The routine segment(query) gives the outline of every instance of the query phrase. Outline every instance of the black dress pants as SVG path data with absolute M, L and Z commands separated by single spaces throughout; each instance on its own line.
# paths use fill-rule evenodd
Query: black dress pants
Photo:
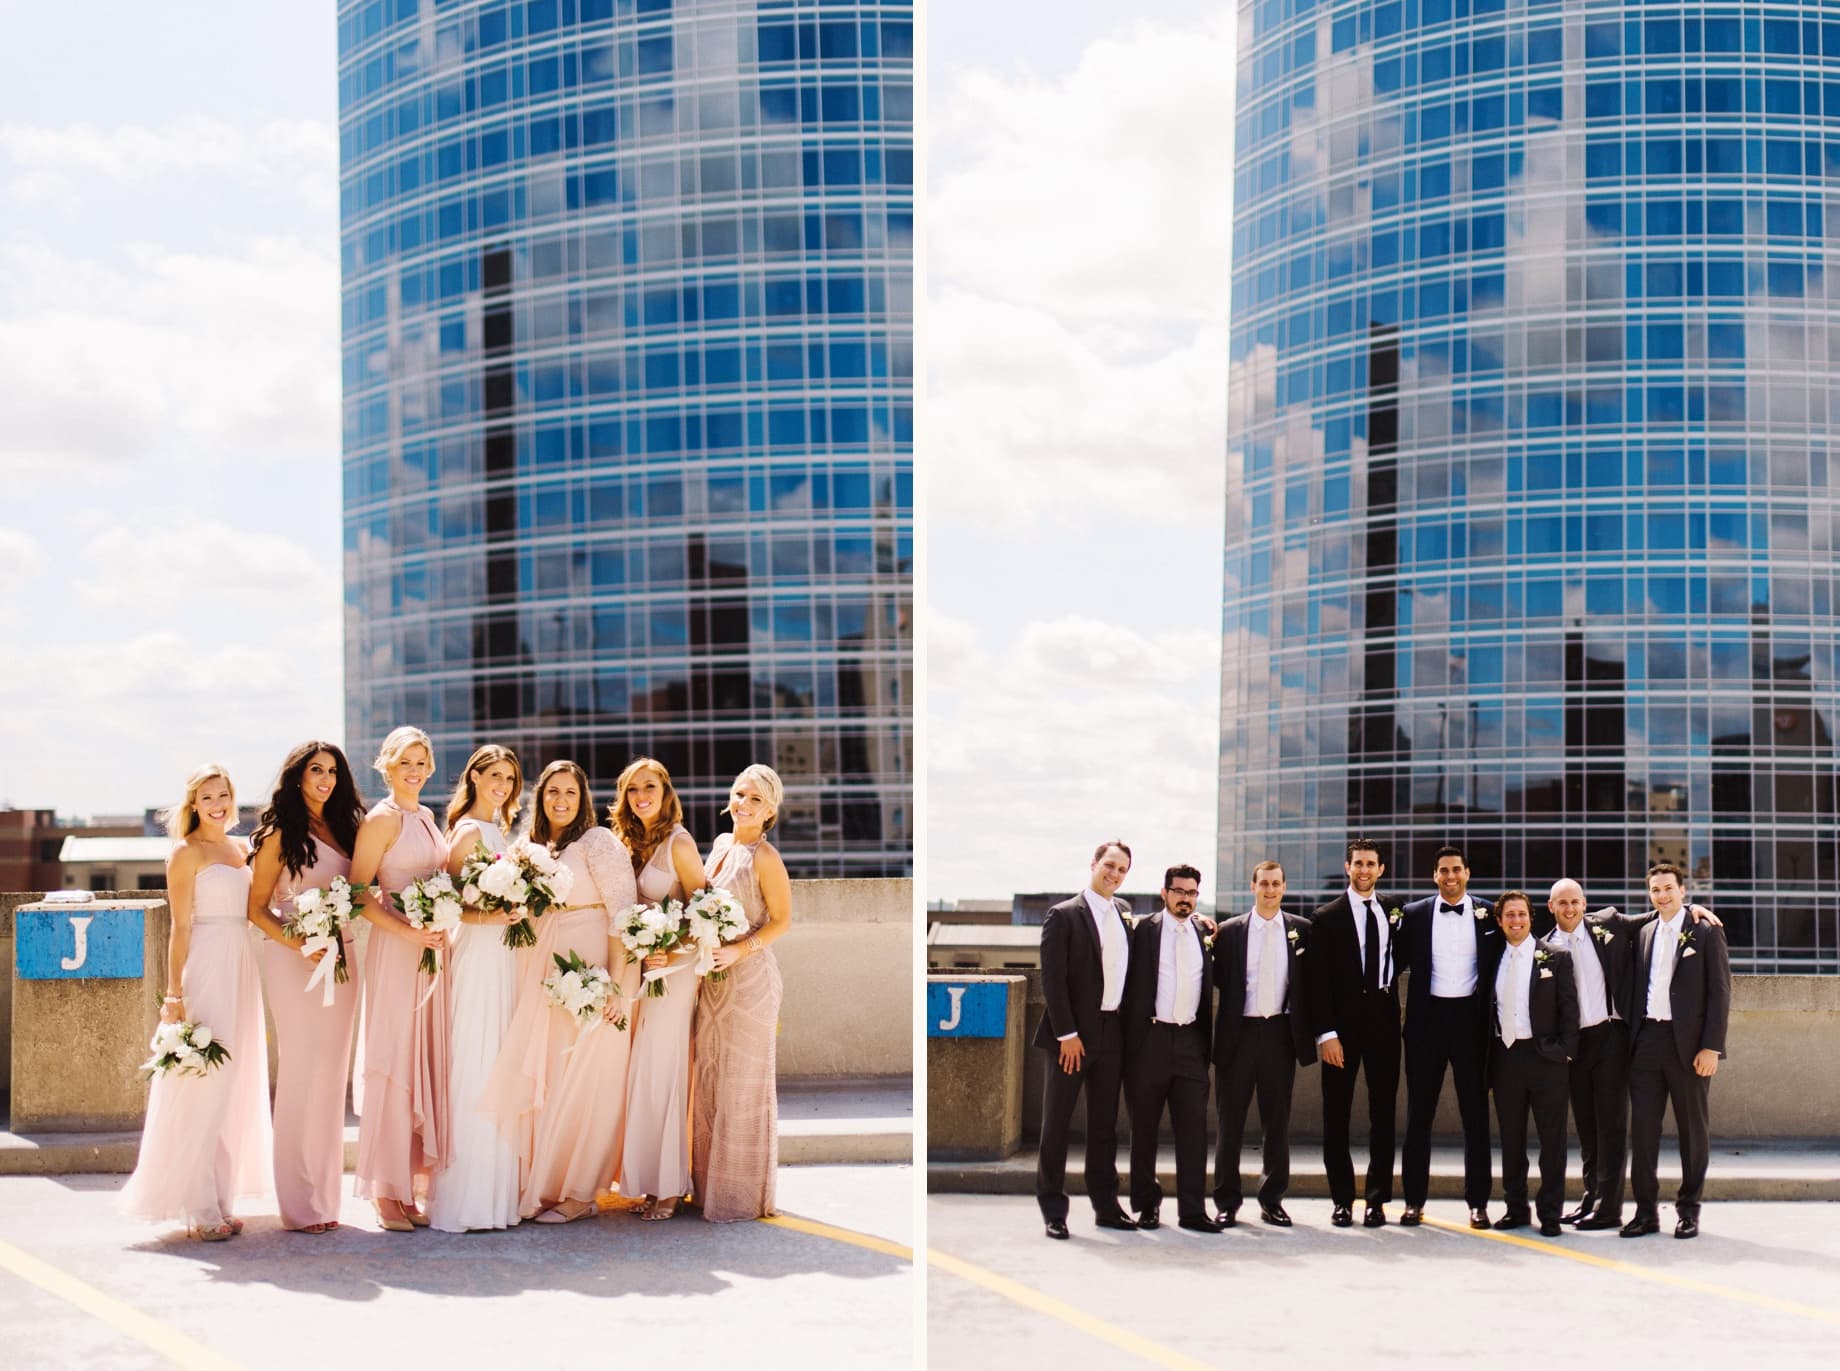
M 1510 1049 L 1494 1044 L 1492 1079 L 1502 1151 L 1503 1196 L 1508 1214 L 1528 1214 L 1527 1115 L 1531 1108 L 1538 1137 L 1540 1183 L 1533 1208 L 1542 1222 L 1557 1222 L 1563 1209 L 1565 1168 L 1567 1159 L 1566 1112 L 1568 1085 L 1568 1064 L 1541 1056 L 1530 1039 L 1520 1039 Z
M 1697 1219 L 1709 1160 L 1709 1078 L 1700 1076 L 1680 1057 L 1671 1023 L 1649 1020 L 1637 1028 L 1630 1073 L 1632 1170 L 1631 1185 L 1638 1215 L 1651 1216 L 1658 1214 L 1658 1160 L 1664 1109 L 1671 1101 L 1681 1148 L 1682 1178 L 1676 1201 L 1677 1216 Z
M 1323 1155 L 1332 1200 L 1337 1206 L 1352 1207 L 1354 1200 L 1354 1175 L 1350 1147 L 1350 1122 L 1358 1072 L 1365 1075 L 1369 1126 L 1369 1161 L 1365 1181 L 1366 1204 L 1377 1207 L 1391 1201 L 1395 1145 L 1395 1115 L 1400 1069 L 1399 1009 L 1395 991 L 1366 991 L 1352 1022 L 1337 1031 L 1344 1055 L 1344 1067 L 1322 1065 Z
M 1207 1041 L 1197 1024 L 1179 1026 L 1152 1022 L 1143 1041 L 1127 1063 L 1126 1096 L 1131 1118 L 1130 1206 L 1140 1214 L 1155 1209 L 1164 1197 L 1156 1171 L 1160 1122 L 1167 1106 L 1175 1143 L 1178 1217 L 1205 1217 L 1206 1161 L 1206 1111 L 1208 1087 Z
M 1596 1214 L 1619 1217 L 1623 1209 L 1627 1152 L 1630 1053 L 1628 1026 L 1620 1020 L 1607 1020 L 1581 1030 L 1579 1053 L 1569 1067 L 1569 1087 L 1573 1118 L 1580 1146 L 1584 1190 L 1582 1205 Z
M 1123 1042 L 1120 1018 L 1116 1012 L 1102 1015 L 1097 1042 L 1082 1042 L 1085 1050 L 1080 1070 L 1070 1074 L 1059 1066 L 1057 1047 L 1050 1046 L 1043 1095 L 1043 1113 L 1037 1175 L 1037 1198 L 1044 1220 L 1065 1220 L 1069 1206 L 1064 1187 L 1071 1115 L 1083 1090 L 1086 1098 L 1085 1162 L 1084 1173 L 1087 1193 L 1096 1214 L 1111 1214 L 1118 1209 L 1119 1180 L 1116 1165 L 1118 1115 L 1123 1067 Z
M 1407 1092 L 1407 1117 L 1401 1163 L 1403 1198 L 1408 1207 L 1422 1208 L 1427 1202 L 1432 1145 L 1430 1140 L 1447 1067 L 1452 1077 L 1464 1139 L 1464 1197 L 1469 1208 L 1486 1208 L 1492 1187 L 1492 1155 L 1488 1111 L 1487 1050 L 1485 1017 L 1478 995 L 1461 998 L 1425 997 L 1411 1013 L 1405 1028 L 1404 1057 Z
M 1243 1016 L 1231 1059 L 1215 1064 L 1219 1133 L 1215 1161 L 1214 1200 L 1221 1212 L 1236 1211 L 1242 1203 L 1241 1152 L 1247 1115 L 1255 1090 L 1264 1133 L 1258 1201 L 1268 1207 L 1279 1204 L 1287 1191 L 1290 1175 L 1289 1123 L 1296 1062 L 1290 1014 L 1269 1017 Z

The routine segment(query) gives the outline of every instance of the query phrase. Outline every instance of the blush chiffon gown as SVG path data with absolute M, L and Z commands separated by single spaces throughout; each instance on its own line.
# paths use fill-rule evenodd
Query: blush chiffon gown
M 190 941 L 179 988 L 189 1022 L 206 1027 L 227 1047 L 228 1061 L 201 1077 L 168 1072 L 153 1078 L 137 1164 L 119 1199 L 125 1213 L 154 1222 L 180 1221 L 197 1228 L 218 1228 L 233 1214 L 238 1198 L 268 1194 L 272 1188 L 272 1144 L 263 1004 L 247 913 L 250 867 L 215 863 L 202 868 L 195 877 Z
M 692 1026 L 699 995 L 699 979 L 692 968 L 696 955 L 694 949 L 680 949 L 672 959 L 677 968 L 663 978 L 664 996 L 640 996 L 635 1009 L 624 1140 L 619 1185 L 621 1193 L 628 1196 L 681 1197 L 690 1192 L 689 1102 Z M 653 853 L 636 877 L 640 899 L 652 905 L 667 897 L 682 900 L 686 894 L 674 871 L 671 844 L 687 830 L 678 825 Z

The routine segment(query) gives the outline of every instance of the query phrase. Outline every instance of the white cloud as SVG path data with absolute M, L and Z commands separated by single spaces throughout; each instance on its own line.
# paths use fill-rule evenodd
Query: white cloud
M 72 256 L 50 246 L 16 241 L 0 244 L 0 409 L 9 419 L 0 436 L 0 472 L 98 476 L 157 461 L 180 466 L 229 460 L 253 462 L 303 457 L 333 462 L 339 445 L 339 274 L 331 247 L 273 237 L 247 239 L 231 250 L 205 254 L 140 244 L 115 263 Z
M 287 606 L 283 619 L 299 618 L 308 623 L 336 622 L 340 605 L 340 587 L 333 559 L 316 557 L 308 549 L 282 535 L 236 528 L 225 523 L 169 511 L 154 511 L 131 526 L 116 524 L 97 532 L 83 545 L 75 590 L 81 603 L 104 609 L 144 609 L 170 606 L 177 594 L 188 592 L 221 604 L 252 608 Z
M 131 124 L 103 129 L 84 123 L 55 127 L 0 123 L 0 151 L 16 168 L 10 191 L 22 203 L 79 203 L 85 183 L 97 177 L 112 183 L 132 184 L 187 177 L 227 178 L 247 185 L 271 185 L 290 191 L 310 207 L 322 210 L 336 208 L 338 152 L 336 129 L 323 121 L 273 120 L 257 126 L 247 126 L 192 113 L 155 128 Z
M 0 528 L 0 603 L 9 600 L 20 591 L 24 584 L 43 570 L 45 563 L 43 548 L 34 536 L 22 530 Z
M 926 769 L 929 854 L 925 885 L 927 898 L 1001 897 L 1018 890 L 1072 889 L 1084 876 L 1087 850 L 1099 837 L 1118 832 L 1134 845 L 1139 871 L 1133 890 L 1174 861 L 1193 861 L 1212 877 L 1217 782 L 1219 649 L 1217 635 L 1201 632 L 1146 633 L 1076 615 L 1033 622 L 999 650 L 987 649 L 974 626 L 933 610 L 929 632 L 930 718 Z

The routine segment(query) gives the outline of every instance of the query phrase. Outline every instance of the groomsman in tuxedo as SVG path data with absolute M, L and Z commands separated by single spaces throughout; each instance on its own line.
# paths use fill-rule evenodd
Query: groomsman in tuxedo
M 1349 841 L 1344 868 L 1349 884 L 1343 894 L 1314 911 L 1309 938 L 1311 968 L 1306 985 L 1311 1023 L 1322 1059 L 1323 1153 L 1332 1201 L 1332 1225 L 1352 1227 L 1354 1176 L 1349 1137 L 1357 1071 L 1365 1074 L 1369 1128 L 1369 1162 L 1366 1174 L 1364 1227 L 1376 1228 L 1385 1224 L 1384 1205 L 1390 1201 L 1395 1150 L 1395 1113 L 1400 1063 L 1400 1015 L 1394 975 L 1393 919 L 1376 889 L 1385 868 L 1376 844 L 1362 837 Z
M 1183 1229 L 1216 1235 L 1220 1229 L 1206 1211 L 1206 1112 L 1213 1015 L 1213 975 L 1203 930 L 1192 916 L 1200 893 L 1200 872 L 1188 865 L 1169 867 L 1162 887 L 1163 910 L 1139 922 L 1132 931 L 1123 1007 L 1128 1106 L 1131 1120 L 1131 1203 L 1140 1229 L 1159 1227 L 1162 1192 L 1157 1176 L 1159 1126 L 1166 1105 L 1175 1139 L 1178 1224 Z
M 1068 1239 L 1065 1175 L 1069 1131 L 1074 1107 L 1083 1089 L 1086 1095 L 1085 1182 L 1098 1227 L 1129 1230 L 1137 1226 L 1118 1204 L 1116 1122 L 1119 1107 L 1124 1047 L 1121 1009 L 1129 961 L 1129 935 L 1123 902 L 1115 898 L 1130 869 L 1131 851 L 1122 841 L 1108 840 L 1095 850 L 1088 886 L 1077 895 L 1048 909 L 1042 926 L 1040 952 L 1046 1011 L 1037 1028 L 1033 1043 L 1053 1054 L 1046 1071 L 1036 1193 L 1049 1238 Z
M 1630 1021 L 1634 1032 L 1630 1069 L 1632 1176 L 1636 1213 L 1620 1234 L 1632 1238 L 1659 1231 L 1657 1170 L 1664 1107 L 1671 1101 L 1679 1137 L 1683 1178 L 1676 1199 L 1675 1238 L 1696 1238 L 1703 1185 L 1709 1159 L 1709 1085 L 1724 1053 L 1730 1006 L 1729 956 L 1723 929 L 1709 921 L 1694 922 L 1685 913 L 1685 875 L 1678 867 L 1663 862 L 1648 869 L 1648 893 L 1657 915 L 1636 934 Z
M 1404 1038 L 1407 1114 L 1401 1169 L 1405 1205 L 1401 1226 L 1420 1225 L 1428 1196 L 1432 1131 L 1447 1065 L 1453 1081 L 1464 1139 L 1464 1194 L 1472 1229 L 1489 1228 L 1487 1209 L 1492 1185 L 1492 1156 L 1488 1114 L 1487 1043 L 1487 993 L 1504 940 L 1488 905 L 1467 893 L 1470 874 L 1462 849 L 1445 845 L 1435 853 L 1433 878 L 1438 894 L 1404 905 L 1394 963 L 1408 971 Z
M 1539 1142 L 1540 1183 L 1534 1203 L 1542 1236 L 1559 1236 L 1567 1153 L 1566 1120 L 1569 1063 L 1579 1048 L 1579 1010 L 1571 954 L 1540 943 L 1531 936 L 1532 910 L 1530 897 L 1518 890 L 1502 894 L 1495 911 L 1506 943 L 1489 978 L 1490 1074 L 1501 1138 L 1504 1213 L 1492 1227 L 1505 1230 L 1527 1226 L 1531 1220 L 1528 1201 L 1527 1114 L 1531 1106 Z
M 1242 1200 L 1241 1149 L 1247 1115 L 1255 1089 L 1264 1133 L 1261 1176 L 1257 1196 L 1261 1220 L 1276 1227 L 1292 1225 L 1282 1203 L 1290 1175 L 1289 1117 L 1296 1067 L 1315 1064 L 1316 1050 L 1305 1010 L 1305 955 L 1310 922 L 1281 910 L 1287 884 L 1283 866 L 1269 859 L 1255 866 L 1252 879 L 1254 910 L 1226 920 L 1214 938 L 1213 960 L 1221 1001 L 1215 1020 L 1214 1051 L 1219 1137 L 1215 1160 L 1215 1199 L 1221 1227 L 1233 1226 Z

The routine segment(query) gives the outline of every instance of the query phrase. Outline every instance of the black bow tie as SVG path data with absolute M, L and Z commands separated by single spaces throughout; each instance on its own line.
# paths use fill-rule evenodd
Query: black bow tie
M 1461 914 L 1464 908 L 1460 905 L 1452 905 L 1439 901 L 1438 913 Z

